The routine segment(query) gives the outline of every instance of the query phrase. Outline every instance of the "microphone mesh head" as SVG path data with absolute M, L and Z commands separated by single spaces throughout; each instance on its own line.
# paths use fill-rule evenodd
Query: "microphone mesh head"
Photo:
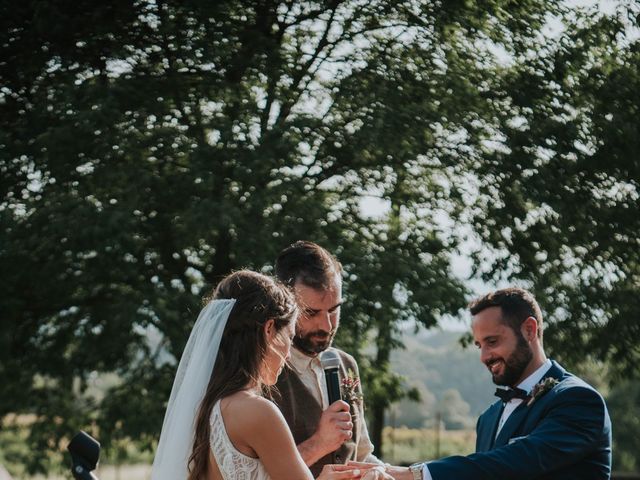
M 331 350 L 327 350 L 322 353 L 320 358 L 321 364 L 323 369 L 327 369 L 338 368 L 340 364 L 340 360 L 338 355 L 335 351 Z

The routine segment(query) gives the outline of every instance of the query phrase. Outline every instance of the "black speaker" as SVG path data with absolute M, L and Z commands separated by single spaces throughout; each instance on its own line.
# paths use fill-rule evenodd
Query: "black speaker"
M 82 431 L 73 437 L 67 448 L 71 455 L 72 459 L 72 473 L 75 479 L 80 480 L 98 480 L 96 476 L 91 473 L 97 466 L 99 460 L 100 450 L 100 443 L 85 432 Z

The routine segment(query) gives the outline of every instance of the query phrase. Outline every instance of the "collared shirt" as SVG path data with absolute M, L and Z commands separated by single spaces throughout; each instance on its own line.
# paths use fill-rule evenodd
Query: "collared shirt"
M 292 368 L 298 375 L 300 379 L 305 386 L 321 404 L 323 411 L 329 406 L 325 375 L 318 355 L 314 357 L 306 355 L 296 348 L 291 348 L 291 355 L 289 363 Z M 356 461 L 382 464 L 378 458 L 373 455 L 373 445 L 369 437 L 366 423 L 362 417 L 358 417 L 361 423 L 360 438 L 357 447 Z
M 547 359 L 541 366 L 518 385 L 517 388 L 520 388 L 529 394 L 533 388 L 543 377 L 552 366 L 551 360 Z M 498 426 L 496 433 L 496 438 L 506 421 L 516 408 L 524 400 L 515 398 L 505 404 Z M 428 464 L 426 462 L 423 467 L 423 480 L 433 480 L 428 468 Z
M 312 357 L 305 354 L 296 348 L 291 348 L 291 356 L 289 361 L 290 365 L 297 374 L 304 385 L 313 395 L 317 399 L 319 399 L 323 411 L 328 407 L 328 396 L 324 374 L 320 360 L 319 355 Z
M 525 391 L 529 394 L 533 388 L 543 377 L 552 366 L 551 360 L 547 359 L 540 367 L 518 385 L 517 387 Z M 515 398 L 506 403 L 499 421 L 496 436 L 496 438 L 509 417 L 513 412 L 523 401 L 522 399 Z

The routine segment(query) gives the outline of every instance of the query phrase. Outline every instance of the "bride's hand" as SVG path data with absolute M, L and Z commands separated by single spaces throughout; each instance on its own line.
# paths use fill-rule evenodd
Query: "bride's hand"
M 353 461 L 349 461 L 347 465 L 353 468 L 360 468 L 362 471 L 362 480 L 394 480 L 394 477 L 387 473 L 385 466 L 373 463 L 357 462 Z
M 324 466 L 322 471 L 316 480 L 335 480 L 358 479 L 362 478 L 363 470 L 354 466 L 346 465 L 329 464 Z M 369 477 L 369 480 L 377 478 L 378 477 Z
M 367 470 L 361 478 L 363 480 L 393 480 L 393 477 L 387 474 L 383 466 L 376 466 L 368 470 Z

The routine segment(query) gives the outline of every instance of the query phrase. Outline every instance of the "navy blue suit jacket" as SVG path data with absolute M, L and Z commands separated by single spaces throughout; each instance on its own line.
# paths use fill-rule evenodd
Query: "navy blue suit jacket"
M 452 456 L 428 463 L 428 468 L 434 480 L 529 480 L 602 480 L 610 478 L 611 464 L 611 423 L 604 400 L 598 392 L 579 378 L 569 373 L 553 360 L 552 366 L 545 376 L 555 378 L 560 382 L 528 406 L 525 401 L 512 412 L 496 438 L 497 425 L 503 409 L 502 402 L 498 401 L 488 408 L 480 417 L 477 424 L 476 453 L 466 456 Z

